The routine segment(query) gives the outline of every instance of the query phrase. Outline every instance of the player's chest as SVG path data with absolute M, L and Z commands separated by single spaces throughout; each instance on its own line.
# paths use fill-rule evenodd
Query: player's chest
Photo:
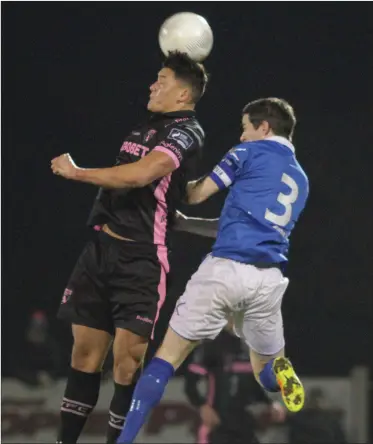
M 150 153 L 157 145 L 159 141 L 160 137 L 160 128 L 153 126 L 145 126 L 138 129 L 133 130 L 126 138 L 122 144 L 120 151 L 117 157 L 117 163 L 131 163 L 139 160 L 143 157 Z

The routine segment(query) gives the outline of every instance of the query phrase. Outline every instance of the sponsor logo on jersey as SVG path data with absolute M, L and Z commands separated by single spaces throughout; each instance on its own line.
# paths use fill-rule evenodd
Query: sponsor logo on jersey
M 182 157 L 182 156 L 179 149 L 173 144 L 168 142 L 163 141 L 159 144 L 162 146 L 172 151 L 176 156 L 181 163 Z
M 153 324 L 153 320 L 152 320 L 147 317 L 143 317 L 139 315 L 138 316 L 137 314 L 136 319 L 145 323 L 152 324 Z
M 133 142 L 125 141 L 122 146 L 120 150 L 120 151 L 124 151 L 135 156 L 142 157 L 146 155 L 149 150 L 149 148 L 139 144 Z

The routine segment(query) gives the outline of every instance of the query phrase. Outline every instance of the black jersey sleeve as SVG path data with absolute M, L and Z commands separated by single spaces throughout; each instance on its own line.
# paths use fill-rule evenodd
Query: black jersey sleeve
M 202 137 L 194 128 L 186 126 L 179 125 L 171 126 L 165 129 L 160 135 L 157 145 L 152 151 L 160 151 L 165 153 L 171 157 L 175 164 L 176 168 L 179 168 L 180 164 L 193 152 L 201 148 L 202 144 Z

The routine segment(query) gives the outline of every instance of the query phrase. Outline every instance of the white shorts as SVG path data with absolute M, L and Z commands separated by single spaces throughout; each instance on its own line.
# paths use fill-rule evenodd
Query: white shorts
M 209 255 L 202 263 L 196 273 L 192 276 L 187 285 L 184 293 L 178 300 L 169 325 L 178 334 L 186 339 L 193 340 L 215 339 L 227 323 L 228 316 L 233 314 L 235 333 L 240 337 L 245 340 L 246 344 L 257 353 L 265 355 L 274 355 L 285 346 L 281 308 L 282 299 L 289 282 L 277 268 L 259 269 L 254 266 L 233 261 L 228 259 L 215 257 Z

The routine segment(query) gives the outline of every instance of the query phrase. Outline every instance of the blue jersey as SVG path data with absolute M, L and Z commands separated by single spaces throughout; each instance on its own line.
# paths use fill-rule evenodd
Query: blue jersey
M 219 221 L 218 235 L 212 251 L 213 256 L 226 258 L 253 265 L 280 264 L 286 264 L 289 245 L 289 237 L 294 226 L 305 206 L 309 191 L 307 176 L 296 159 L 293 146 L 286 138 L 275 136 L 264 140 L 242 143 L 232 149 L 214 169 L 210 176 L 220 189 L 230 187 Z

